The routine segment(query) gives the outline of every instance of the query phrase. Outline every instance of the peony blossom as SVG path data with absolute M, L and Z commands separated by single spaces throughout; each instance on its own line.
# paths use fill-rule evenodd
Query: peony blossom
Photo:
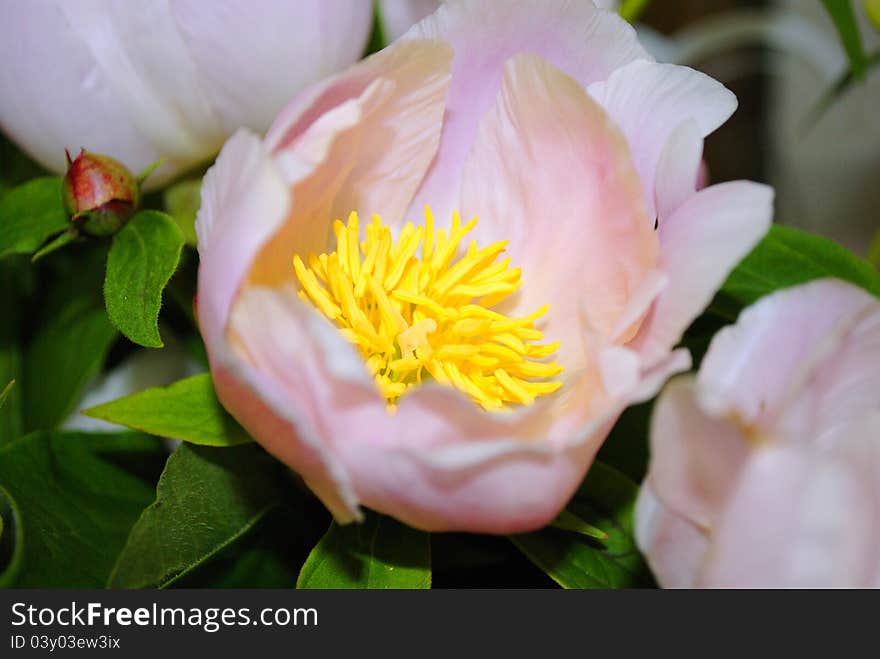
M 369 0 L 262 0 L 257 7 L 248 0 L 141 0 L 134 2 L 107 0 L 30 0 L 0 3 L 0 58 L 5 64 L 0 71 L 0 128 L 48 170 L 61 173 L 65 170 L 64 148 L 77 152 L 82 147 L 94 152 L 111 154 L 137 173 L 163 157 L 167 161 L 146 183 L 154 188 L 179 172 L 209 160 L 232 133 L 241 126 L 262 132 L 292 94 L 359 59 L 369 34 L 372 5 Z
M 361 504 L 423 529 L 509 533 L 538 528 L 554 518 L 577 488 L 609 428 L 626 405 L 652 396 L 669 374 L 689 367 L 689 355 L 673 347 L 730 271 L 766 231 L 771 214 L 772 190 L 750 182 L 727 183 L 695 191 L 704 138 L 734 111 L 736 100 L 722 85 L 691 69 L 653 63 L 625 21 L 586 2 L 449 2 L 385 50 L 297 96 L 278 117 L 264 140 L 242 130 L 228 142 L 205 179 L 197 225 L 200 256 L 198 315 L 219 398 L 258 441 L 299 474 L 342 524 L 359 519 Z
M 386 36 L 390 41 L 399 38 L 412 26 L 435 11 L 442 4 L 443 0 L 379 0 L 379 13 Z M 619 0 L 593 0 L 596 6 L 603 9 L 616 10 L 619 4 Z
M 742 313 L 738 322 L 715 335 L 697 377 L 681 377 L 669 384 L 657 403 L 651 429 L 651 465 L 637 505 L 637 539 L 661 585 L 669 587 L 880 587 L 880 336 L 880 301 L 860 289 L 837 280 L 821 280 L 769 295 Z

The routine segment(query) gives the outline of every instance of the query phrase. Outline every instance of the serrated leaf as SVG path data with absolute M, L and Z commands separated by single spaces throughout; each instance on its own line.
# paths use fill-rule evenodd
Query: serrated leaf
M 650 584 L 650 575 L 637 549 L 633 536 L 633 518 L 638 486 L 618 471 L 599 462 L 594 462 L 580 489 L 567 507 L 572 513 L 607 532 L 608 538 L 602 541 L 549 527 L 533 533 L 510 536 L 511 541 L 537 566 L 564 588 L 599 589 L 640 587 Z
M 23 549 L 21 516 L 17 504 L 10 494 L 0 485 L 0 589 L 10 587 L 15 581 L 21 569 L 23 558 Z
M 57 177 L 40 177 L 16 187 L 0 197 L 0 258 L 13 254 L 30 254 L 36 250 L 50 237 L 68 228 L 69 222 L 63 203 L 61 193 L 61 179 Z
M 158 211 L 143 211 L 136 214 L 115 236 L 108 256 L 104 288 L 104 295 L 108 315 L 115 326 L 130 340 L 142 346 L 157 348 L 163 346 L 158 327 L 158 319 L 162 298 L 162 293 L 178 264 L 184 240 L 182 233 L 172 218 Z
M 244 536 L 285 499 L 285 468 L 254 444 L 224 448 L 197 446 L 184 443 L 172 454 L 158 483 L 155 502 L 145 510 L 133 528 L 108 581 L 111 588 L 162 588 L 172 585 L 216 556 L 238 539 Z
M 152 434 L 208 446 L 231 446 L 250 442 L 252 437 L 227 413 L 217 398 L 210 374 L 204 373 L 179 381 L 168 386 L 152 388 L 84 410 L 81 414 Z
M 761 297 L 774 291 L 823 277 L 834 277 L 847 281 L 863 288 L 874 295 L 880 296 L 880 274 L 865 261 L 831 240 L 801 230 L 774 225 L 766 236 L 732 273 L 721 289 L 723 295 L 741 306 L 747 306 Z
M 160 440 L 135 433 L 101 434 L 39 432 L 24 437 L 0 449 L 0 483 L 17 505 L 19 539 L 15 545 L 22 554 L 14 575 L 9 576 L 10 585 L 18 587 L 97 588 L 104 585 L 114 561 L 138 515 L 153 498 L 155 472 L 138 475 L 164 460 L 165 452 Z
M 430 535 L 408 527 L 389 517 L 367 512 L 365 522 L 342 526 L 332 521 L 330 528 L 310 554 L 302 568 L 297 583 L 297 588 L 306 589 L 428 589 L 431 584 L 431 562 Z
M 864 73 L 866 65 L 866 58 L 862 43 L 854 10 L 849 0 L 821 0 L 821 1 L 833 22 L 849 59 L 851 71 L 856 78 L 861 77 Z
M 53 429 L 72 412 L 86 385 L 98 373 L 117 334 L 107 317 L 98 297 L 89 291 L 78 291 L 48 304 L 46 315 L 25 351 L 22 387 L 24 391 L 24 417 L 26 430 Z

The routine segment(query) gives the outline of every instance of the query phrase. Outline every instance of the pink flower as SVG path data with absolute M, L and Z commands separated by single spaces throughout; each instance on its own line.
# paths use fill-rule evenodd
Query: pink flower
M 167 162 L 145 181 L 153 189 L 183 171 L 210 160 L 229 136 L 242 126 L 263 132 L 293 93 L 356 61 L 362 54 L 369 33 L 372 7 L 370 0 L 261 0 L 257 8 L 252 0 L 140 0 L 117 2 L 110 0 L 25 0 L 0 4 L 0 128 L 34 159 L 51 171 L 65 172 L 64 148 L 76 153 L 83 147 L 94 152 L 110 154 L 136 173 L 163 157 Z
M 264 140 L 242 131 L 228 142 L 204 183 L 198 224 L 200 259 L 198 313 L 220 399 L 261 444 L 298 472 L 341 523 L 358 519 L 360 503 L 422 529 L 509 533 L 541 527 L 560 511 L 582 479 L 609 428 L 626 404 L 651 397 L 670 373 L 689 368 L 688 353 L 671 349 L 732 268 L 768 228 L 772 191 L 750 182 L 727 183 L 695 192 L 703 139 L 735 109 L 735 98 L 724 87 L 699 72 L 652 62 L 624 21 L 587 3 L 534 2 L 449 2 L 388 49 L 298 96 L 280 115 Z M 470 264 L 441 282 L 445 266 L 431 262 L 457 209 L 465 220 L 480 218 L 469 234 L 478 250 L 505 241 L 510 263 L 460 251 Z M 388 229 L 396 239 L 395 258 L 371 257 Z M 365 217 L 359 237 L 342 222 L 352 210 Z M 403 227 L 406 219 L 422 226 L 426 204 L 433 210 L 434 230 Z M 381 269 L 384 294 L 357 273 Z M 398 280 L 388 274 L 396 264 L 408 269 Z M 497 297 L 500 319 L 485 311 Z
M 821 280 L 767 296 L 742 313 L 737 323 L 716 334 L 697 377 L 676 378 L 663 392 L 655 409 L 651 433 L 652 463 L 637 506 L 637 539 L 661 585 L 672 587 L 807 587 L 880 586 L 880 320 L 880 302 L 863 290 L 836 280 Z

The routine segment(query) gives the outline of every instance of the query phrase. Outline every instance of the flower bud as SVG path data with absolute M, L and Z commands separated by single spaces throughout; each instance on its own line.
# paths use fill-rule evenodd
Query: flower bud
M 110 157 L 81 150 L 76 159 L 71 161 L 70 155 L 67 151 L 68 169 L 63 181 L 63 195 L 65 206 L 73 223 L 86 234 L 97 236 L 108 236 L 116 233 L 125 223 L 138 205 L 138 184 L 131 172 L 120 162 Z

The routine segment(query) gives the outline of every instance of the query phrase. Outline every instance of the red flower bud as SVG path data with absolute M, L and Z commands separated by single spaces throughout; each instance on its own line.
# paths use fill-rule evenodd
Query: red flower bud
M 124 165 L 113 158 L 81 150 L 73 162 L 66 150 L 68 169 L 63 182 L 63 199 L 72 222 L 85 233 L 96 236 L 107 236 L 116 233 L 125 223 L 138 205 L 138 187 L 136 179 Z

